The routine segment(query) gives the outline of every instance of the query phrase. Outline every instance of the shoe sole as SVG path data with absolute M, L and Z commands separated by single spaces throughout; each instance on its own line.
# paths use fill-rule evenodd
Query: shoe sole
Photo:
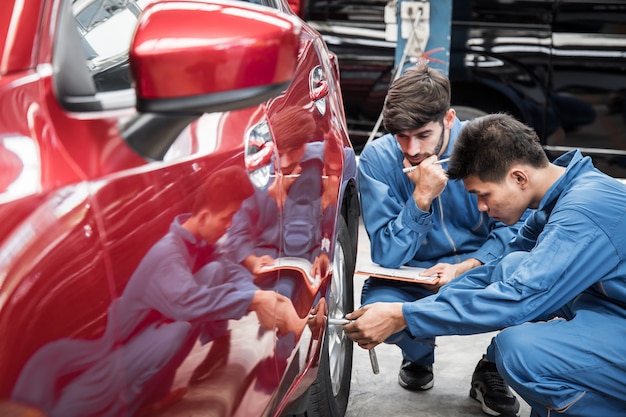
M 417 388 L 410 388 L 408 384 L 404 383 L 400 377 L 398 377 L 398 382 L 400 386 L 408 390 L 413 391 L 425 391 L 431 389 L 434 385 L 434 378 L 429 382 L 428 383 Z
M 485 402 L 481 392 L 477 388 L 472 387 L 469 394 L 471 398 L 481 403 L 481 408 L 484 413 L 492 416 L 509 417 L 519 417 L 519 413 L 504 413 L 498 412 L 490 408 Z

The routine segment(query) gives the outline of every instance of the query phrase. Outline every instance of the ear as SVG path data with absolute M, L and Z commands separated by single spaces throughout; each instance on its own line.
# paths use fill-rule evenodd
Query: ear
M 516 168 L 513 168 L 510 172 L 510 176 L 516 184 L 520 186 L 522 190 L 529 186 L 528 185 L 528 176 L 526 172 L 524 170 Z
M 209 210 L 206 208 L 202 208 L 198 213 L 196 217 L 199 224 L 204 225 L 205 222 L 209 219 L 211 214 Z
M 444 118 L 444 128 L 447 129 L 451 129 L 452 126 L 454 122 L 456 116 L 456 112 L 455 109 L 451 108 L 445 113 Z

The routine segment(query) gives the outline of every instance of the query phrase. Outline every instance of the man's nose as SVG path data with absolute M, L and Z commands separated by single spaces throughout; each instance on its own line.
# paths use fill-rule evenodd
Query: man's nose
M 421 145 L 420 141 L 416 138 L 412 137 L 408 139 L 407 148 L 407 154 L 412 155 L 416 155 L 420 153 Z
M 487 212 L 488 210 L 488 206 L 482 198 L 478 197 L 478 207 L 479 211 L 483 212 Z

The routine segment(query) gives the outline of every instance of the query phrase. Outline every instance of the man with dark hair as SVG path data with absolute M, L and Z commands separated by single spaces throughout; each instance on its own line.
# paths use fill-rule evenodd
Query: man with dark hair
M 366 349 L 371 349 L 394 333 L 405 331 L 418 338 L 458 334 L 475 334 L 505 328 L 495 338 L 487 354 L 507 381 L 532 408 L 531 417 L 550 416 L 551 409 L 565 416 L 623 416 L 626 409 L 626 346 L 624 342 L 626 321 L 626 186 L 596 169 L 590 159 L 576 150 L 570 151 L 551 163 L 546 156 L 534 131 L 511 116 L 496 113 L 468 123 L 459 136 L 449 164 L 448 175 L 453 179 L 461 179 L 468 191 L 477 196 L 479 209 L 492 217 L 510 225 L 518 221 L 527 208 L 536 209 L 528 218 L 516 237 L 508 244 L 504 256 L 496 262 L 473 269 L 442 288 L 437 294 L 414 302 L 382 303 L 367 306 L 347 316 L 357 321 L 343 327 L 350 338 Z
M 450 103 L 450 82 L 440 71 L 421 65 L 407 70 L 390 86 L 383 111 L 383 122 L 388 133 L 365 147 L 360 156 L 358 174 L 363 209 L 362 216 L 370 241 L 372 261 L 384 267 L 395 268 L 405 265 L 427 268 L 425 275 L 439 274 L 438 284 L 422 285 L 369 277 L 365 282 L 361 301 L 365 305 L 381 301 L 388 302 L 411 302 L 433 294 L 441 286 L 464 272 L 495 259 L 500 255 L 507 241 L 515 235 L 516 229 L 495 221 L 478 209 L 476 197 L 466 191 L 460 183 L 449 182 L 445 171 L 446 163 L 434 164 L 440 158 L 447 158 L 451 153 L 462 125 Z M 408 390 L 423 391 L 433 387 L 434 337 L 416 337 L 402 330 L 385 341 L 397 345 L 402 349 L 403 360 L 398 379 L 400 385 Z M 514 415 L 519 410 L 519 403 L 497 372 L 495 365 L 482 358 L 478 363 L 472 378 L 471 396 L 482 403 L 483 410 L 492 415 Z

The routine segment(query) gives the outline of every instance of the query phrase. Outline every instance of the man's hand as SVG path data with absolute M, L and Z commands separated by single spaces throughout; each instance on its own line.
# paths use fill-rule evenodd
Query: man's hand
M 312 266 L 310 273 L 311 276 L 316 278 L 326 278 L 330 270 L 330 260 L 328 254 L 322 253 L 316 257 Z
M 444 263 L 439 263 L 425 270 L 422 274 L 425 276 L 434 275 L 438 275 L 439 279 L 434 284 L 424 284 L 434 292 L 438 292 L 441 287 L 463 273 L 477 266 L 481 266 L 481 262 L 474 258 L 470 258 L 462 262 L 454 264 Z
M 275 317 L 277 301 L 276 295 L 273 291 L 261 290 L 257 290 L 254 295 L 248 311 L 255 312 L 262 328 L 269 330 L 273 330 L 275 323 Z
M 326 323 L 328 311 L 328 307 L 323 296 L 319 301 L 311 310 L 308 318 L 307 323 L 312 333 L 313 339 L 320 340 L 326 327 Z
M 446 173 L 439 164 L 432 164 L 438 159 L 434 155 L 425 159 L 411 171 L 406 174 L 409 178 L 414 183 L 415 187 L 413 195 L 417 205 L 422 211 L 429 211 L 433 199 L 434 199 L 444 191 L 448 178 Z M 405 158 L 404 167 L 410 167 L 411 165 Z
M 290 299 L 273 291 L 265 290 L 257 290 L 253 297 L 249 310 L 255 312 L 262 328 L 269 330 L 276 328 L 280 334 L 293 333 L 299 338 L 306 324 L 308 317 L 302 318 L 299 317 Z
M 423 284 L 435 293 L 444 285 L 452 280 L 456 277 L 456 265 L 452 264 L 444 263 L 439 263 L 425 270 L 421 275 L 428 276 L 437 275 L 438 277 L 437 281 L 431 284 Z
M 329 206 L 336 205 L 339 189 L 341 184 L 340 177 L 336 175 L 329 175 L 324 179 L 323 186 L 323 192 L 321 197 L 322 211 L 326 210 Z
M 294 333 L 298 340 L 308 320 L 308 316 L 303 318 L 299 317 L 291 300 L 285 296 L 276 293 L 277 300 L 276 311 L 276 326 L 280 335 L 281 334 Z
M 245 258 L 242 264 L 255 276 L 262 272 L 263 267 L 268 265 L 272 265 L 274 263 L 274 259 L 270 255 L 256 256 L 255 254 L 251 254 Z
M 347 315 L 346 318 L 354 321 L 350 324 L 344 325 L 343 329 L 345 334 L 362 348 L 369 350 L 382 343 L 391 335 L 403 330 L 407 325 L 402 312 L 402 303 L 384 303 L 380 302 L 361 307 L 361 308 Z
M 298 165 L 289 175 L 284 175 L 280 176 L 280 181 L 277 176 L 276 180 L 270 184 L 268 188 L 268 193 L 276 202 L 279 210 L 282 211 L 286 200 L 289 189 L 298 177 L 302 170 L 302 167 Z

